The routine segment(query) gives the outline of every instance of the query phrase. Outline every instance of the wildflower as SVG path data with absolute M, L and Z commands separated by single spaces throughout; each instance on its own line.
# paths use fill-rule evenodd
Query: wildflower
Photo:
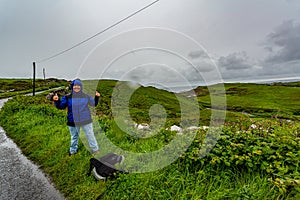
M 255 129 L 258 127 L 254 124 L 251 124 L 250 128 Z

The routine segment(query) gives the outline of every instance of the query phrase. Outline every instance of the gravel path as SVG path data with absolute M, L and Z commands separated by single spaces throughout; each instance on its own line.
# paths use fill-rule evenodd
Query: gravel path
M 5 132 L 1 126 L 0 129 L 0 199 L 3 200 L 45 200 L 59 200 L 65 198 L 55 189 L 50 180 L 39 168 L 30 161 L 22 154 L 20 150 L 14 142 L 6 136 Z M 0 100 L 0 109 L 2 106 L 6 100 Z

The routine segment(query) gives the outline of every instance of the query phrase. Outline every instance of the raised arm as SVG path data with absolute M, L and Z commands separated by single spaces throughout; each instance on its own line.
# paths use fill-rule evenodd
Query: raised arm
M 68 105 L 67 98 L 66 96 L 63 96 L 61 100 L 59 98 L 56 93 L 53 98 L 54 104 L 58 109 L 65 109 L 67 106 Z
M 96 91 L 94 99 L 90 96 L 89 99 L 89 105 L 92 106 L 97 106 L 99 101 L 100 95 L 101 94 L 97 91 Z

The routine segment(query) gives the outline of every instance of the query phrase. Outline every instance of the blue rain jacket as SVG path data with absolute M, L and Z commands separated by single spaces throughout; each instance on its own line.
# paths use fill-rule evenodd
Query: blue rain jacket
M 79 80 L 75 80 L 71 83 L 70 88 L 72 89 L 74 85 L 80 85 L 81 87 L 81 91 L 79 92 L 75 92 L 71 90 L 72 91 L 70 95 L 63 96 L 60 100 L 56 101 L 54 101 L 55 106 L 59 109 L 63 109 L 68 108 L 67 121 L 67 125 L 72 126 L 79 126 L 91 123 L 92 121 L 89 106 L 97 106 L 97 105 L 99 101 L 99 97 L 95 96 L 95 98 L 89 95 L 82 92 L 83 87 L 82 86 L 81 82 Z

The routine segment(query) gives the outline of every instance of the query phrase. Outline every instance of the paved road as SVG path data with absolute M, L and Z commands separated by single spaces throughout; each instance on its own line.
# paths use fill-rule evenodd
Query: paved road
M 1 126 L 0 129 L 0 200 L 60 200 L 65 198 L 55 189 L 50 180 L 41 170 L 24 156 L 14 142 L 6 136 L 5 132 Z M 2 106 L 6 100 L 0 100 L 0 109 Z

